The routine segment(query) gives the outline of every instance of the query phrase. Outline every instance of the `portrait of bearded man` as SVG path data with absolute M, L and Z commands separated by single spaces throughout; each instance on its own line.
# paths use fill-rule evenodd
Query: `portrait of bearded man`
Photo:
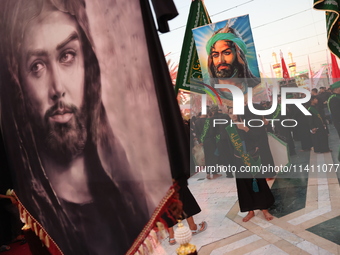
M 208 65 L 208 71 L 210 78 L 210 83 L 213 88 L 217 84 L 228 84 L 237 86 L 245 95 L 247 92 L 249 87 L 254 87 L 260 83 L 260 78 L 255 76 L 249 68 L 246 56 L 247 52 L 247 45 L 242 39 L 241 35 L 237 32 L 237 30 L 227 24 L 226 26 L 215 31 L 206 44 L 206 50 L 208 57 L 207 63 Z M 232 95 L 228 89 L 218 89 L 219 93 L 226 99 L 232 99 Z
M 141 23 L 137 18 L 132 25 L 122 19 L 115 19 L 117 12 L 128 19 L 132 13 L 120 11 L 127 7 L 115 1 L 80 0 L 2 0 L 0 4 L 0 50 L 1 126 L 15 182 L 15 190 L 20 202 L 30 214 L 42 227 L 65 255 L 84 254 L 125 254 L 146 226 L 158 204 L 171 186 L 171 174 L 163 126 L 159 124 L 161 119 L 154 87 L 152 74 L 145 62 L 146 57 L 134 58 L 136 68 L 121 63 L 130 62 L 131 58 L 121 59 L 120 55 L 135 54 L 128 49 L 115 52 L 97 47 L 107 41 L 110 47 L 117 46 L 108 38 L 122 41 L 111 31 L 122 31 L 135 40 L 130 40 L 135 49 L 147 47 L 143 37 L 145 32 L 138 28 L 135 34 L 128 33 L 127 27 L 135 27 Z M 135 118 L 128 122 L 119 117 L 127 116 L 124 108 L 135 111 L 131 115 L 141 116 L 141 111 L 149 110 L 150 117 L 138 121 L 138 129 L 132 124 Z M 119 103 L 121 99 L 119 88 L 129 96 L 138 98 L 123 105 Z M 123 76 L 113 70 L 117 61 L 120 69 L 127 67 L 129 75 Z M 114 6 L 107 16 L 97 15 L 108 8 L 106 3 Z M 110 25 L 101 35 L 93 26 L 104 27 Z M 143 75 L 143 82 L 130 82 L 131 77 L 135 81 Z M 149 54 L 147 50 L 140 50 L 140 56 Z M 134 11 L 139 3 L 134 3 L 129 7 Z M 136 110 L 139 100 L 143 102 Z M 105 55 L 105 61 L 98 60 Z M 111 24 L 104 19 L 112 19 Z

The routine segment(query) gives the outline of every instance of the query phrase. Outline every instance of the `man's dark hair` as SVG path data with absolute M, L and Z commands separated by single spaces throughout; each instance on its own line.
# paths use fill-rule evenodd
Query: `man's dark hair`
M 316 93 L 318 93 L 318 89 L 317 88 L 313 88 L 312 91 Z

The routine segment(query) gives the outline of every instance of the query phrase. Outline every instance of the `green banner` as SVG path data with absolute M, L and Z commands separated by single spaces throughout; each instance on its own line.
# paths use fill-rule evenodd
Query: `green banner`
M 314 0 L 314 4 L 313 5 L 314 9 L 318 10 L 322 10 L 326 11 L 326 26 L 327 30 L 328 46 L 331 52 L 337 56 L 339 59 L 340 57 L 340 39 L 339 35 L 340 25 L 339 18 L 340 12 L 339 1 L 319 0 Z
M 176 81 L 175 92 L 178 93 L 179 89 L 200 93 L 204 93 L 202 90 L 205 86 L 193 81 L 202 80 L 201 68 L 197 52 L 195 43 L 193 38 L 192 29 L 201 26 L 211 23 L 211 20 L 202 0 L 194 0 L 191 4 L 182 48 Z
M 225 128 L 228 133 L 232 144 L 234 148 L 237 152 L 245 166 L 257 166 L 260 168 L 259 166 L 261 165 L 261 161 L 260 157 L 255 161 L 246 151 L 245 145 L 244 141 L 242 141 L 239 135 L 235 126 L 229 125 Z M 255 176 L 259 171 L 255 171 L 257 172 L 252 172 L 253 176 Z
M 255 161 L 250 154 L 246 152 L 245 143 L 246 142 L 242 141 L 239 135 L 235 126 L 230 125 L 225 128 L 228 133 L 229 136 L 232 144 L 234 148 L 237 152 L 245 166 L 253 166 L 257 167 L 257 170 L 253 170 L 253 168 L 251 168 L 251 173 L 253 177 L 252 188 L 254 192 L 259 192 L 259 189 L 256 178 L 255 179 L 256 174 L 260 172 L 261 165 L 261 159 L 260 157 Z

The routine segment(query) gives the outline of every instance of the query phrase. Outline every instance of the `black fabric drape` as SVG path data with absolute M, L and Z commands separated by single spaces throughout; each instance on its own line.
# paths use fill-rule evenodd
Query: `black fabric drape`
M 188 140 L 185 134 L 184 126 L 177 100 L 175 94 L 173 86 L 171 82 L 169 71 L 166 63 L 164 55 L 154 23 L 148 0 L 142 0 L 140 1 L 148 50 L 150 63 L 151 68 L 161 117 L 168 151 L 172 177 L 176 180 L 178 180 L 180 185 L 187 185 L 185 170 L 190 168 L 189 160 L 190 156 L 189 151 L 189 145 Z
M 158 31 L 164 33 L 169 31 L 168 19 L 169 20 L 170 20 L 177 16 L 178 14 L 177 10 L 172 0 L 161 0 L 163 1 L 156 0 L 152 0 L 153 7 L 155 12 L 158 25 Z
M 8 188 L 9 189 L 13 189 L 13 185 L 11 173 L 9 167 L 7 155 L 5 149 L 5 147 L 2 132 L 0 128 L 0 194 L 5 194 Z

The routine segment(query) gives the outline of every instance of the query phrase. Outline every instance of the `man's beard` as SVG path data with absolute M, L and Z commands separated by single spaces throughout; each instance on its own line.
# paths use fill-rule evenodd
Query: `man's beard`
M 83 152 L 87 138 L 86 121 L 86 116 L 83 109 L 79 110 L 76 106 L 69 104 L 67 105 L 61 101 L 46 111 L 43 121 L 37 116 L 32 116 L 38 125 L 32 127 L 35 132 L 35 137 L 37 140 L 41 150 L 51 158 L 61 164 L 67 164 L 69 163 Z M 49 119 L 58 109 L 62 109 L 73 114 L 72 118 L 66 123 L 59 123 L 50 121 Z
M 234 75 L 236 68 L 235 66 L 230 64 L 223 63 L 221 64 L 216 65 L 218 66 L 214 66 L 215 79 L 216 78 L 230 78 Z M 221 66 L 225 66 L 226 68 L 219 70 L 219 66 L 220 68 Z

